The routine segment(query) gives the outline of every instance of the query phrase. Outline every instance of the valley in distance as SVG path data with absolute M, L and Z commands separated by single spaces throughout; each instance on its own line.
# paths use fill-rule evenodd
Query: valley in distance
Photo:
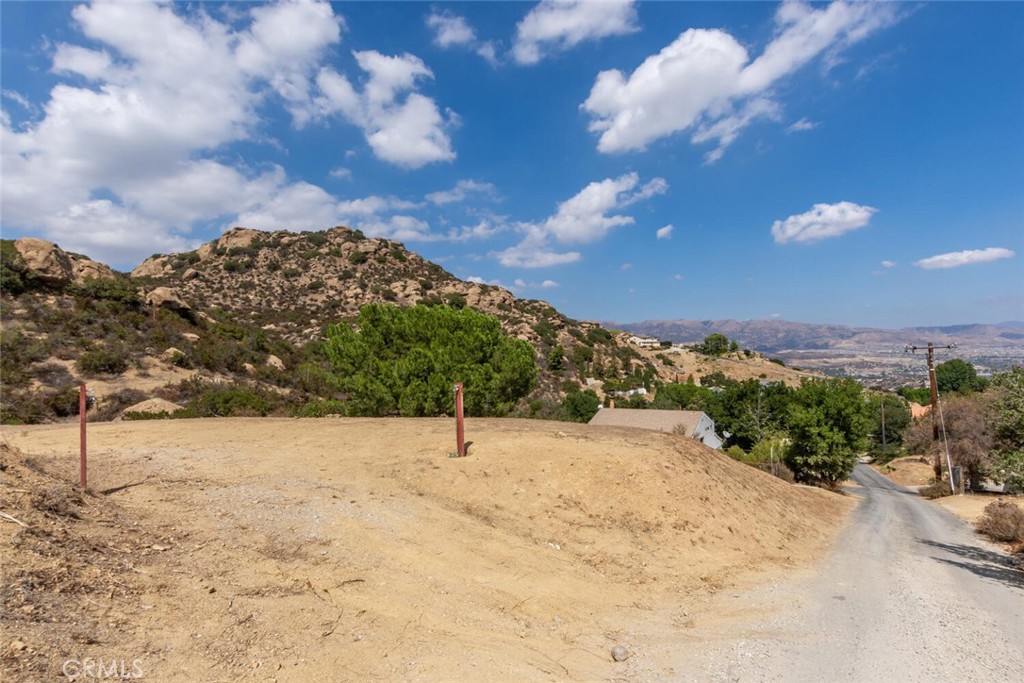
M 788 366 L 829 375 L 853 377 L 869 387 L 892 390 L 904 386 L 923 386 L 927 384 L 926 352 L 920 347 L 916 352 L 906 351 L 907 346 L 926 347 L 929 342 L 936 346 L 935 364 L 958 357 L 974 365 L 980 375 L 987 376 L 1024 361 L 1024 322 L 885 329 L 802 323 L 779 320 L 654 320 L 634 323 L 602 322 L 605 326 L 680 344 L 700 343 L 709 334 L 723 334 L 745 347 L 782 361 Z M 944 348 L 955 343 L 956 348 Z

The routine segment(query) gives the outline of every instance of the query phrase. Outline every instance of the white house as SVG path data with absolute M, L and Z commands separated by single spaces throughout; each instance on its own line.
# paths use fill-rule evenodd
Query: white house
M 713 420 L 702 411 L 644 409 L 626 409 L 604 408 L 599 410 L 590 421 L 589 425 L 628 427 L 673 433 L 679 433 L 698 441 L 713 449 L 721 449 L 722 439 L 716 434 Z
M 651 337 L 645 337 L 635 335 L 628 337 L 628 342 L 641 347 L 642 348 L 660 348 L 660 342 L 657 338 Z

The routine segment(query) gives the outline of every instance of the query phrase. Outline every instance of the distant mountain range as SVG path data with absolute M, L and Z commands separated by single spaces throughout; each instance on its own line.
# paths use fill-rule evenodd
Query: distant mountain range
M 751 320 L 747 321 L 727 320 L 654 320 L 632 323 L 604 322 L 606 326 L 680 343 L 696 343 L 713 333 L 724 334 L 743 346 L 767 353 L 792 350 L 846 350 L 860 346 L 880 347 L 890 345 L 901 350 L 906 345 L 925 345 L 929 342 L 943 346 L 950 344 L 980 348 L 1024 347 L 1024 322 L 1014 321 L 996 324 L 967 324 L 944 326 L 883 329 L 823 324 L 802 323 L 780 320 Z

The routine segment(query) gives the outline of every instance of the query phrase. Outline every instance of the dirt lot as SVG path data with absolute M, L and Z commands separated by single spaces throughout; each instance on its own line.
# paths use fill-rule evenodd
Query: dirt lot
M 985 507 L 994 502 L 1001 501 L 1011 501 L 1024 508 L 1024 499 L 1018 496 L 1011 496 L 992 494 L 963 494 L 965 495 L 948 496 L 936 499 L 933 502 L 949 510 L 962 519 L 973 524 L 982 514 Z
M 78 476 L 78 426 L 3 427 L 0 508 L 0 541 L 4 558 L 1 663 L 9 681 L 65 680 L 89 659 L 158 681 L 433 681 L 666 680 L 691 629 L 714 619 L 716 593 L 789 573 L 821 557 L 853 501 L 838 495 L 787 484 L 680 437 L 652 432 L 517 420 L 468 420 L 469 458 L 452 459 L 454 424 L 448 419 L 233 419 L 92 424 L 89 431 L 91 493 L 80 497 L 71 484 Z M 609 651 L 618 644 L 629 650 L 626 661 L 614 662 Z
M 929 484 L 934 478 L 934 471 L 931 463 L 926 456 L 908 456 L 895 459 L 889 463 L 879 466 L 871 465 L 875 470 L 888 477 L 895 483 L 901 486 L 923 486 Z

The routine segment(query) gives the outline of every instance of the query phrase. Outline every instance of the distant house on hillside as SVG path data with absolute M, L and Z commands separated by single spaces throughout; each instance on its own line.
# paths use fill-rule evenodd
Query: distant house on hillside
M 605 408 L 599 410 L 590 421 L 589 425 L 628 427 L 673 433 L 681 433 L 714 449 L 721 449 L 722 439 L 716 434 L 713 420 L 704 413 L 699 411 L 643 409 L 625 409 Z
M 660 348 L 660 341 L 656 338 L 633 335 L 628 338 L 628 343 L 645 348 Z

